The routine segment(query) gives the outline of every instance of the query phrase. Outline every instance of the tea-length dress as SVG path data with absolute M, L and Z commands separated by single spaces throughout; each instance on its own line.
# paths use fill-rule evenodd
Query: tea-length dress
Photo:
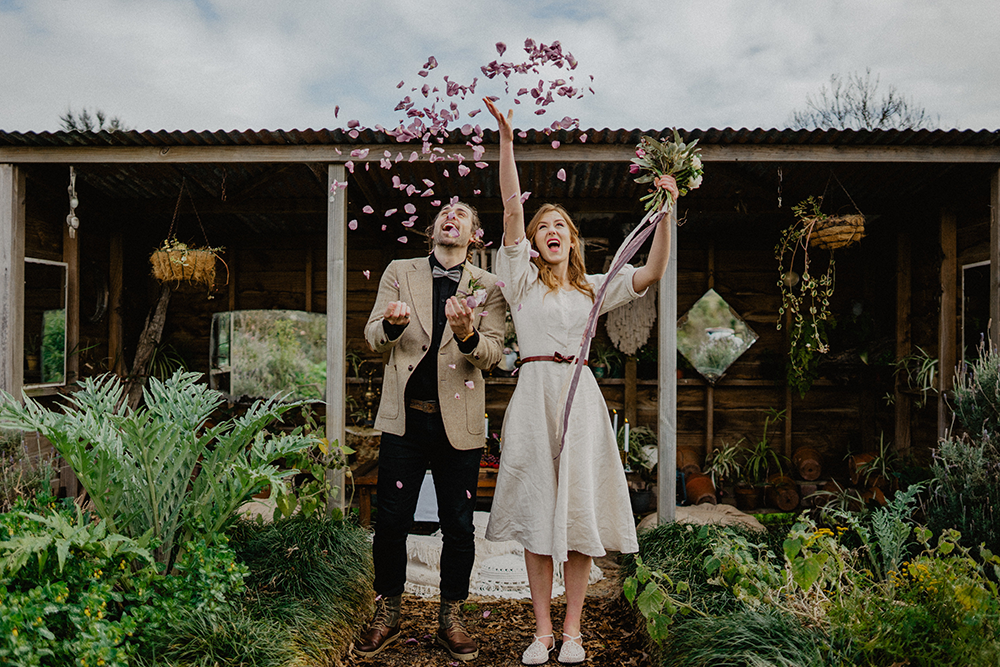
M 574 364 L 535 360 L 520 366 L 516 388 L 506 410 L 502 431 L 502 449 L 497 484 L 486 535 L 492 541 L 515 540 L 535 554 L 551 555 L 557 563 L 566 561 L 568 550 L 596 557 L 605 555 L 606 551 L 636 552 L 638 548 L 625 477 L 607 407 L 596 380 L 587 366 L 583 370 L 574 399 L 564 451 L 558 457 L 563 409 Z M 575 288 L 552 292 L 538 277 L 538 269 L 530 260 L 530 243 L 524 238 L 516 244 L 500 248 L 496 270 L 516 328 L 520 357 L 578 354 L 593 301 Z M 627 266 L 612 279 L 601 312 L 607 312 L 640 296 L 631 286 L 635 267 Z M 587 275 L 596 293 L 605 279 L 605 275 Z

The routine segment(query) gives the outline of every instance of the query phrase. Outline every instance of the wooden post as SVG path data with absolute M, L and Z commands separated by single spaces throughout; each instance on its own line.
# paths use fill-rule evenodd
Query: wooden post
M 939 438 L 946 437 L 950 423 L 945 393 L 952 388 L 956 363 L 957 293 L 957 220 L 954 212 L 946 210 L 941 214 L 940 239 L 942 258 L 940 273 L 940 291 L 939 343 L 938 348 L 939 370 L 938 419 L 937 428 Z
M 110 238 L 109 259 L 109 337 L 108 342 L 109 370 L 121 377 L 125 377 L 123 330 L 123 323 L 121 310 L 122 304 L 123 280 L 123 238 L 121 232 L 114 232 Z
M 305 251 L 305 312 L 312 312 L 313 308 L 313 285 L 314 281 L 313 270 L 313 250 L 310 244 Z
M 0 389 L 20 400 L 23 382 L 24 274 L 25 213 L 26 184 L 24 172 L 14 164 L 0 164 Z
M 912 340 L 911 335 L 911 286 L 912 282 L 911 263 L 911 239 L 908 232 L 901 231 L 897 237 L 896 306 L 896 335 L 895 358 L 900 359 L 911 353 Z M 895 449 L 899 454 L 910 451 L 911 441 L 910 425 L 912 402 L 911 397 L 902 391 L 902 378 L 897 376 L 894 389 L 895 433 L 894 439 Z
M 990 202 L 990 300 L 990 322 L 989 331 L 990 343 L 994 350 L 1000 349 L 1000 168 L 991 175 Z
M 633 354 L 626 357 L 624 368 L 624 383 L 623 387 L 624 395 L 623 408 L 625 418 L 631 425 L 637 425 L 637 359 Z
M 714 385 L 711 383 L 706 383 L 705 410 L 705 440 L 704 449 L 706 462 L 712 454 L 714 440 Z M 714 240 L 710 239 L 708 248 L 707 285 L 706 290 L 714 289 L 715 255 L 715 245 Z
M 670 256 L 667 268 L 659 283 L 658 296 L 658 455 L 659 466 L 657 502 L 658 522 L 662 524 L 675 521 L 676 509 L 676 449 L 677 415 L 676 337 L 677 319 L 677 261 L 678 251 L 677 216 L 675 207 L 668 220 L 671 232 Z
M 79 381 L 79 364 L 80 352 L 79 347 L 80 293 L 79 234 L 77 230 L 77 236 L 70 237 L 68 225 L 63 225 L 63 260 L 67 265 L 66 339 L 65 343 L 66 355 L 65 359 L 66 381 L 67 385 Z
M 334 187 L 335 182 L 346 182 L 346 170 L 343 164 L 330 164 L 328 170 L 328 193 L 335 193 L 329 198 L 327 230 L 327 349 L 326 410 L 326 436 L 329 442 L 345 443 L 346 353 L 346 314 L 347 190 Z M 335 508 L 343 510 L 346 496 L 344 492 L 345 476 L 343 470 L 327 470 L 327 481 L 335 489 L 328 500 L 328 512 L 332 513 Z

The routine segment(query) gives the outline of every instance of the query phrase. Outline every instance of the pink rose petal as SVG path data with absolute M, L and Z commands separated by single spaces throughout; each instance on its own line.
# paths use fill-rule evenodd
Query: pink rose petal
M 466 166 L 464 165 L 459 165 L 457 168 L 459 175 L 463 177 L 469 174 L 471 170 Z
M 408 242 L 408 237 L 404 236 L 402 236 L 398 238 L 397 241 L 404 244 Z
M 561 181 L 565 182 L 567 177 L 565 169 L 561 168 L 562 169 L 559 169 L 556 175 L 557 179 L 561 180 Z
M 448 367 L 454 370 L 455 368 L 456 370 L 456 365 L 454 364 L 448 364 Z
M 582 134 L 579 138 L 580 143 L 586 143 L 588 135 L 584 134 Z
M 388 209 L 385 213 L 385 217 L 390 217 L 396 213 L 397 209 L 395 208 L 391 208 L 393 209 Z
M 481 162 L 476 162 L 475 165 L 478 168 L 483 169 L 489 167 L 488 163 L 480 161 Z
M 539 256 L 539 254 L 536 250 L 532 249 L 529 249 L 529 253 L 530 257 L 535 258 Z
M 495 286 L 502 288 L 506 286 L 504 282 L 499 280 L 497 280 L 495 284 L 497 285 Z
M 438 207 L 442 204 L 440 200 L 432 200 L 430 203 L 432 207 Z
M 349 223 L 348 225 L 349 229 L 354 230 L 356 230 L 358 226 L 358 222 L 356 219 L 352 219 Z
M 553 149 L 558 149 L 561 145 L 560 141 L 556 140 L 555 140 L 551 142 L 551 144 Z
M 369 205 L 367 205 L 363 207 L 363 213 L 368 214 L 374 214 L 374 209 Z
M 489 617 L 491 613 L 490 610 L 485 610 L 482 615 L 484 619 Z
M 468 500 L 469 499 L 473 498 L 472 497 L 471 491 L 467 490 L 466 492 Z
M 368 270 L 363 270 L 362 272 L 364 276 L 366 279 L 370 279 L 370 271 Z
M 386 231 L 387 227 L 387 225 L 383 224 L 381 227 L 381 231 Z
M 402 489 L 403 488 L 403 484 L 401 481 L 397 480 L 396 482 L 396 486 L 398 489 Z
M 523 192 L 520 198 L 520 201 L 522 204 L 526 202 L 532 193 L 529 191 Z
M 412 215 L 417 212 L 416 211 L 416 206 L 411 203 L 406 203 L 404 206 L 404 210 L 407 214 Z
M 465 382 L 465 384 L 468 388 L 473 389 L 474 387 L 474 382 L 470 380 L 469 380 Z

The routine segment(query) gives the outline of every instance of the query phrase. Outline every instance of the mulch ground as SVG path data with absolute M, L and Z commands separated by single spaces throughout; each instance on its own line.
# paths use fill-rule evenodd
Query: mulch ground
M 347 665 L 376 665 L 390 667 L 454 666 L 464 664 L 474 667 L 519 666 L 522 652 L 532 640 L 534 621 L 530 600 L 509 600 L 486 597 L 469 598 L 466 614 L 468 628 L 481 647 L 479 657 L 468 663 L 458 663 L 433 639 L 437 629 L 438 599 L 404 596 L 401 639 L 378 655 L 366 660 L 351 656 L 346 661 Z M 583 664 L 592 667 L 653 667 L 642 636 L 635 626 L 632 613 L 618 595 L 617 565 L 612 558 L 597 560 L 605 576 L 604 580 L 589 587 L 583 618 L 583 636 L 588 659 Z M 565 610 L 565 598 L 561 596 L 552 600 L 553 621 L 556 634 L 560 631 Z M 557 665 L 558 647 L 552 654 L 549 665 Z

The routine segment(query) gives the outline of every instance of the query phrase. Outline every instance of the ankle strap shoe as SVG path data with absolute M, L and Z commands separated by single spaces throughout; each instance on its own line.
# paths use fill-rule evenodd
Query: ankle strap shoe
M 551 652 L 555 646 L 554 637 L 551 633 L 543 636 L 534 635 L 534 640 L 525 650 L 522 655 L 522 664 L 529 665 L 541 665 L 548 661 Z M 552 647 L 547 647 L 541 640 L 547 638 L 553 638 Z
M 586 653 L 582 645 L 582 635 L 573 636 L 563 633 L 563 642 L 557 659 L 560 663 L 567 664 L 575 664 L 584 662 L 586 658 Z

